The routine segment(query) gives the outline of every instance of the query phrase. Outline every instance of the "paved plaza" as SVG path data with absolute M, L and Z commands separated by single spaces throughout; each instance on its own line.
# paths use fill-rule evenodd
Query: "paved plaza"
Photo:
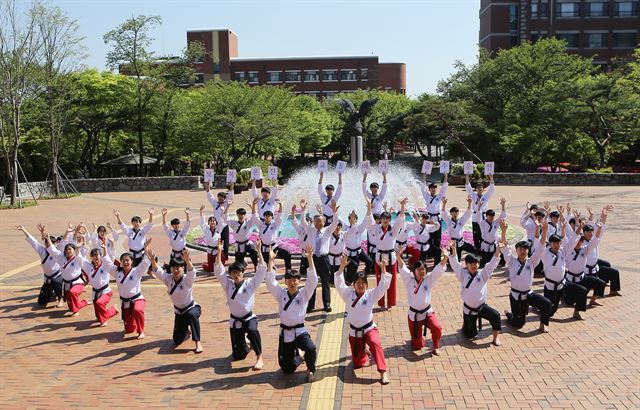
M 263 343 L 265 366 L 262 371 L 251 371 L 254 355 L 241 362 L 231 362 L 227 306 L 220 286 L 213 276 L 199 271 L 193 295 L 202 308 L 201 326 L 204 354 L 194 355 L 191 340 L 175 350 L 172 341 L 173 309 L 164 284 L 150 277 L 143 280 L 143 293 L 147 301 L 145 340 L 122 339 L 122 322 L 115 316 L 105 328 L 97 327 L 92 308 L 83 309 L 78 317 L 71 317 L 66 308 L 34 308 L 42 278 L 38 259 L 15 226 L 22 222 L 32 234 L 38 221 L 45 223 L 52 234 L 62 233 L 68 221 L 116 224 L 111 209 L 119 209 L 127 222 L 134 213 L 146 218 L 146 208 L 156 208 L 153 247 L 164 261 L 168 256 L 168 241 L 160 227 L 162 207 L 170 209 L 169 217 L 185 218 L 181 209 L 189 205 L 196 225 L 199 205 L 207 202 L 203 191 L 93 193 L 66 200 L 42 201 L 38 207 L 0 211 L 0 330 L 3 342 L 0 346 L 0 408 L 124 407 L 237 408 L 283 409 L 288 408 L 348 409 L 397 408 L 640 408 L 640 322 L 636 311 L 640 297 L 640 224 L 640 188 L 631 186 L 591 187 L 531 187 L 498 185 L 490 206 L 497 208 L 500 197 L 507 197 L 508 222 L 516 225 L 526 202 L 570 203 L 583 211 L 588 205 L 599 211 L 606 203 L 614 203 L 616 210 L 610 217 L 600 256 L 620 269 L 623 297 L 603 298 L 602 305 L 583 313 L 583 322 L 571 319 L 572 309 L 563 305 L 552 320 L 549 334 L 538 333 L 538 315 L 532 311 L 524 328 L 518 331 L 508 327 L 503 314 L 503 346 L 492 347 L 488 323 L 474 342 L 461 337 L 462 307 L 457 279 L 448 271 L 434 288 L 432 304 L 444 328 L 441 355 L 433 358 L 426 349 L 416 354 L 410 348 L 406 316 L 406 296 L 399 285 L 399 305 L 392 310 L 375 312 L 392 384 L 382 387 L 374 365 L 354 371 L 348 347 L 344 305 L 333 290 L 333 313 L 317 311 L 307 315 L 307 326 L 319 349 L 317 381 L 306 385 L 304 364 L 294 375 L 284 375 L 277 366 L 277 349 L 279 326 L 276 304 L 264 285 L 258 291 L 255 308 Z M 507 275 L 501 267 L 489 284 L 488 303 L 501 312 L 509 307 Z M 449 206 L 466 206 L 463 187 L 450 187 Z M 192 252 L 197 266 L 205 260 L 204 253 Z M 248 195 L 238 196 L 232 208 L 242 205 Z M 533 289 L 540 291 L 544 282 L 536 277 Z

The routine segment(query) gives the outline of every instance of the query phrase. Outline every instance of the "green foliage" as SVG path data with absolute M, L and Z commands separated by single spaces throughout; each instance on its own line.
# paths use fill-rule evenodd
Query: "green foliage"
M 609 174 L 614 172 L 612 167 L 606 167 L 604 168 L 595 169 L 589 168 L 585 171 L 590 174 Z

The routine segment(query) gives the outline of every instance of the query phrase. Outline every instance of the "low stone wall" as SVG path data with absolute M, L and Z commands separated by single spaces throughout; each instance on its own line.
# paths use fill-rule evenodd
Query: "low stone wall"
M 640 185 L 640 174 L 634 173 L 593 174 L 586 173 L 496 173 L 495 178 L 496 184 L 501 185 Z
M 175 176 L 173 177 L 147 177 L 84 179 L 75 179 L 71 181 L 76 190 L 81 193 L 100 192 L 131 191 L 150 191 L 173 190 L 189 190 L 202 188 L 201 180 L 201 176 Z M 28 183 L 37 199 L 42 191 L 43 196 L 53 195 L 52 182 L 39 181 Z M 19 195 L 26 199 L 31 197 L 29 186 L 25 183 L 19 183 Z M 65 181 L 64 186 L 69 193 L 74 192 L 69 183 Z M 60 192 L 66 191 L 61 187 Z

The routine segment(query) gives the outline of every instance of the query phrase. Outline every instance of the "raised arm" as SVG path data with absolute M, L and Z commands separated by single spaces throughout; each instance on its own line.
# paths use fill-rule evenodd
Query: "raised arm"
M 316 289 L 318 282 L 318 278 L 315 265 L 313 261 L 314 248 L 309 244 L 303 252 L 302 256 L 307 258 L 309 269 L 308 267 L 306 282 L 303 291 L 308 301 L 311 297 Z
M 451 267 L 454 272 L 454 273 L 459 281 L 462 281 L 463 277 L 462 276 L 463 271 L 457 257 L 456 246 L 456 244 L 454 240 L 451 246 L 451 254 L 449 258 L 449 262 Z
M 381 279 L 377 286 L 370 293 L 372 300 L 377 300 L 384 296 L 385 293 L 388 289 L 390 285 L 391 281 L 391 274 L 386 271 L 386 266 L 388 262 L 387 258 L 383 257 L 379 263 L 381 275 Z
M 346 286 L 343 273 L 345 268 L 349 261 L 349 257 L 343 254 L 341 257 L 340 265 L 337 271 L 335 272 L 334 277 L 335 287 L 341 298 L 346 302 L 349 297 L 350 291 L 349 287 Z

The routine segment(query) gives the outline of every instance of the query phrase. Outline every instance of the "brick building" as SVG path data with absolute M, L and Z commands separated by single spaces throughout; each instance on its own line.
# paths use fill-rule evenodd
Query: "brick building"
M 525 41 L 535 41 L 541 38 L 555 37 L 566 41 L 568 51 L 587 57 L 594 57 L 594 64 L 608 64 L 612 58 L 627 56 L 639 43 L 640 17 L 638 9 L 638 0 L 522 0 L 518 1 L 480 0 L 480 21 L 479 42 L 482 47 L 493 52 L 513 47 Z
M 197 64 L 196 84 L 211 80 L 229 80 L 244 81 L 251 85 L 270 84 L 292 86 L 295 93 L 302 93 L 324 98 L 331 97 L 337 93 L 369 88 L 388 90 L 406 94 L 406 65 L 402 63 L 380 63 L 378 56 L 315 57 L 264 58 L 238 58 L 238 37 L 228 29 L 187 30 L 187 42 L 202 42 L 207 53 Z

